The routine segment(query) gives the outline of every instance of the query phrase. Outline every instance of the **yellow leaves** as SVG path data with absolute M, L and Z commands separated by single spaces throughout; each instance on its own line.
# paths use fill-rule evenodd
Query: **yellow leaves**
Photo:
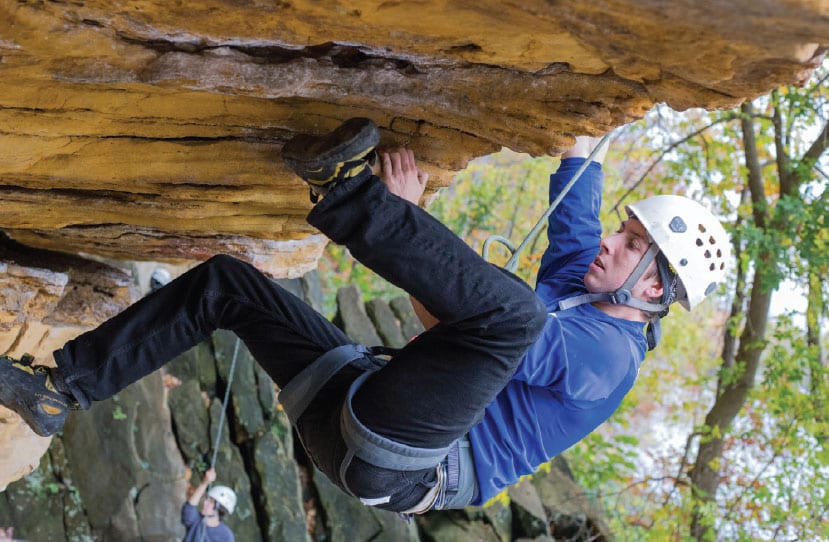
M 722 458 L 720 457 L 716 457 L 709 461 L 707 465 L 711 470 L 715 472 L 719 472 L 721 468 L 722 464 Z

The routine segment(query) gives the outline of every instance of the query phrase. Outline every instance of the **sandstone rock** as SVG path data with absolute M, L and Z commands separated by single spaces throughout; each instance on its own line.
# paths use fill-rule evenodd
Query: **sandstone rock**
M 430 513 L 419 519 L 425 542 L 463 542 L 471 540 L 482 542 L 500 542 L 501 538 L 492 526 L 485 522 L 479 521 L 472 521 L 461 509 L 438 513 Z
M 49 455 L 52 471 L 60 482 L 59 486 L 62 494 L 62 508 L 63 522 L 67 540 L 86 540 L 92 538 L 89 522 L 75 482 L 75 474 L 67 456 L 62 437 L 53 438 L 49 451 Z M 45 465 L 42 460 L 41 466 Z
M 37 364 L 55 365 L 51 353 L 69 340 L 123 309 L 138 296 L 130 275 L 122 270 L 81 258 L 53 252 L 32 249 L 18 244 L 0 233 L 0 351 L 17 357 L 28 352 L 35 356 Z M 0 488 L 34 470 L 49 445 L 50 439 L 37 436 L 12 412 L 0 406 Z
M 543 503 L 536 489 L 530 481 L 526 479 L 509 488 L 508 492 L 511 502 L 515 527 L 514 532 L 518 535 L 532 539 L 541 536 L 550 536 L 549 522 Z
M 495 501 L 480 509 L 480 513 L 484 516 L 487 523 L 490 524 L 503 542 L 510 542 L 513 538 L 513 518 L 511 506 L 507 505 L 500 501 Z
M 197 380 L 190 379 L 185 381 L 180 385 L 169 391 L 168 401 L 172 414 L 172 420 L 175 428 L 178 445 L 186 462 L 191 466 L 200 462 L 210 452 L 209 433 L 209 419 Z
M 354 286 L 349 286 L 340 289 L 337 293 L 337 314 L 333 322 L 348 335 L 354 342 L 367 346 L 374 346 L 383 344 L 373 324 L 366 313 L 360 291 Z
M 595 505 L 575 481 L 564 458 L 558 455 L 550 464 L 550 469 L 543 469 L 532 477 L 532 484 L 536 489 L 551 522 L 553 535 L 557 537 L 567 537 L 580 540 L 587 540 L 599 537 L 611 540 L 612 534 Z
M 170 514 L 170 510 L 179 510 L 185 498 L 185 471 L 170 426 L 170 416 L 164 395 L 161 374 L 157 372 L 125 388 L 113 398 L 97 403 L 89 410 L 74 413 L 68 418 L 63 437 L 68 459 L 71 463 L 79 495 L 83 502 L 96 504 L 85 508 L 93 534 L 102 539 L 123 540 L 174 540 L 183 536 L 183 528 L 175 515 Z
M 22 538 L 37 540 L 98 538 L 102 540 L 180 540 L 179 508 L 185 497 L 185 481 L 196 484 L 211 460 L 235 338 L 229 332 L 220 332 L 156 372 L 89 410 L 71 415 L 64 435 L 55 439 L 33 475 L 13 483 L 0 496 L 0 530 L 11 525 Z M 365 507 L 316 473 L 312 482 L 302 482 L 293 452 L 295 443 L 284 413 L 272 405 L 273 384 L 261 368 L 255 367 L 242 391 L 233 387 L 233 395 L 247 393 L 251 399 L 229 408 L 221 434 L 216 465 L 220 483 L 232 486 L 239 497 L 237 511 L 225 520 L 240 540 L 307 540 L 307 529 L 314 528 L 315 539 L 341 540 L 414 541 L 486 540 L 505 542 L 545 529 L 544 514 L 551 520 L 554 536 L 582 540 L 608 535 L 599 515 L 572 479 L 559 458 L 550 474 L 542 473 L 510 493 L 512 499 L 497 500 L 489 507 L 431 513 L 410 524 L 402 521 L 396 514 Z M 48 511 L 48 521 L 27 513 L 32 509 Z M 285 284 L 293 290 L 302 286 L 297 280 Z M 262 430 L 238 429 L 261 424 Z M 307 457 L 298 460 L 307 471 Z M 166 396 L 170 414 L 162 407 Z M 240 349 L 240 357 L 249 355 Z
M 373 299 L 365 303 L 366 312 L 374 325 L 381 339 L 384 346 L 395 348 L 402 348 L 407 343 L 401 331 L 400 326 L 395 317 L 388 303 L 380 299 Z
M 639 117 L 657 102 L 665 101 L 676 108 L 730 106 L 783 84 L 803 82 L 826 49 L 829 26 L 825 2 L 691 1 L 606 0 L 595 2 L 531 0 L 514 4 L 485 0 L 476 3 L 331 1 L 324 3 L 302 0 L 272 3 L 199 0 L 178 5 L 159 0 L 59 2 L 0 0 L 0 194 L 0 229 L 27 245 L 66 251 L 144 260 L 193 260 L 221 252 L 233 253 L 275 276 L 296 276 L 313 267 L 325 242 L 302 220 L 309 207 L 306 188 L 278 159 L 282 144 L 297 131 L 326 131 L 349 116 L 370 115 L 381 128 L 383 145 L 410 144 L 432 176 L 430 191 L 446 184 L 469 160 L 505 146 L 521 152 L 558 154 L 578 134 L 599 134 Z
M 251 494 L 251 484 L 247 472 L 244 459 L 238 447 L 231 442 L 229 425 L 226 420 L 222 427 L 215 467 L 218 477 L 217 482 L 230 487 L 237 493 L 237 505 L 233 515 L 227 516 L 225 522 L 233 531 L 237 540 L 257 540 L 259 535 L 255 506 Z M 218 429 L 222 403 L 220 399 L 214 399 L 210 406 L 211 434 L 211 444 L 217 442 L 216 436 Z
M 225 388 L 230 381 L 231 393 L 230 397 L 232 413 L 236 421 L 233 438 L 234 442 L 240 443 L 262 433 L 265 429 L 265 421 L 257 393 L 252 393 L 257 387 L 254 367 L 256 362 L 244 344 L 231 331 L 219 330 L 213 334 L 213 341 L 218 371 Z M 230 371 L 234 356 L 236 361 L 231 383 Z
M 307 273 L 301 278 L 302 288 L 302 294 L 300 297 L 314 309 L 323 314 L 324 298 L 324 293 L 322 289 L 322 284 L 318 273 L 315 269 L 314 271 Z
M 390 300 L 390 306 L 396 317 L 399 321 L 401 325 L 401 330 L 407 341 L 424 331 L 422 324 L 415 314 L 410 301 L 407 297 L 398 297 Z
M 40 468 L 22 484 L 16 484 L 6 492 L 0 495 L 0 526 L 14 526 L 20 532 L 25 532 L 31 540 L 67 540 L 63 518 L 63 500 L 58 498 L 62 491 L 61 483 L 52 470 L 49 454 L 42 455 Z
M 254 449 L 255 472 L 258 479 L 258 502 L 265 525 L 264 534 L 266 540 L 302 541 L 308 539 L 298 473 L 290 437 L 287 443 L 282 441 L 274 429 L 257 438 Z M 289 426 L 281 425 L 280 432 L 290 434 Z M 285 417 L 283 423 L 288 421 Z
M 274 419 L 278 415 L 279 407 L 277 400 L 276 386 L 271 378 L 268 374 L 257 362 L 252 365 L 255 373 L 257 396 L 264 418 L 269 421 Z

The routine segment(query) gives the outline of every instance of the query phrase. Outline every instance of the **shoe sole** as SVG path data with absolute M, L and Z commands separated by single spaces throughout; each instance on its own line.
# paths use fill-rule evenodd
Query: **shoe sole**
M 27 391 L 31 384 L 25 380 L 34 377 L 23 370 L 15 368 L 9 362 L 2 362 L 0 366 L 0 404 L 17 413 L 36 434 L 43 437 L 49 437 L 62 429 L 68 412 L 68 408 L 52 397 L 44 393 Z M 34 415 L 37 411 L 48 417 L 45 421 Z
M 282 157 L 291 168 L 306 181 L 317 186 L 323 186 L 336 176 L 342 166 L 348 162 L 362 159 L 372 151 L 379 142 L 379 130 L 373 120 L 362 118 L 353 118 L 346 121 L 332 132 L 319 136 L 300 134 L 283 146 Z

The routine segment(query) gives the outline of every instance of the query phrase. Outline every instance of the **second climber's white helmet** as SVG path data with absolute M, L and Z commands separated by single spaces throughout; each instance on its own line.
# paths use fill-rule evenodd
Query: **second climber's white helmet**
M 235 508 L 237 500 L 237 497 L 234 491 L 229 487 L 221 485 L 212 486 L 208 491 L 208 496 L 216 501 L 220 505 L 225 508 L 229 514 L 232 514 Z
M 702 205 L 686 197 L 671 195 L 658 195 L 627 206 L 627 212 L 637 218 L 648 232 L 653 241 L 664 255 L 679 278 L 677 286 L 676 300 L 689 311 L 716 289 L 726 278 L 726 265 L 730 258 L 731 245 L 727 233 L 718 219 Z

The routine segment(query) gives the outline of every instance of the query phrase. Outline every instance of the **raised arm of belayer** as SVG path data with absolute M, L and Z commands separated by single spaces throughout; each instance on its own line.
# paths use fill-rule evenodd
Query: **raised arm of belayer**
M 235 538 L 229 527 L 223 523 L 223 519 L 234 511 L 237 499 L 235 492 L 229 487 L 222 485 L 214 485 L 210 487 L 217 478 L 216 469 L 210 468 L 205 473 L 204 478 L 200 484 L 194 488 L 192 493 L 182 506 L 181 515 L 181 521 L 186 530 L 184 542 L 234 542 Z M 202 506 L 199 511 L 199 502 Z
M 690 310 L 722 282 L 729 249 L 726 233 L 715 217 L 700 204 L 680 196 L 656 196 L 627 206 L 627 216 L 616 232 L 602 238 L 599 218 L 602 190 L 601 155 L 592 161 L 549 220 L 548 243 L 534 290 L 515 276 L 487 262 L 417 204 L 428 178 L 409 149 L 377 150 L 379 130 L 371 120 L 356 117 L 324 135 L 299 135 L 284 145 L 281 157 L 309 185 L 315 204 L 306 220 L 388 281 L 410 293 L 427 329 L 388 359 L 369 346 L 355 345 L 336 326 L 251 266 L 228 256 L 217 256 L 197 266 L 94 329 L 70 341 L 54 353 L 56 367 L 33 365 L 31 359 L 0 358 L 0 403 L 16 411 L 41 436 L 59 432 L 71 409 L 86 409 L 160 367 L 221 328 L 234 331 L 281 389 L 280 400 L 312 462 L 341 490 L 369 505 L 406 514 L 481 504 L 583 438 L 614 412 L 635 380 L 646 351 L 658 341 L 658 323 L 675 301 Z M 580 137 L 550 179 L 551 199 L 569 181 L 597 141 Z

